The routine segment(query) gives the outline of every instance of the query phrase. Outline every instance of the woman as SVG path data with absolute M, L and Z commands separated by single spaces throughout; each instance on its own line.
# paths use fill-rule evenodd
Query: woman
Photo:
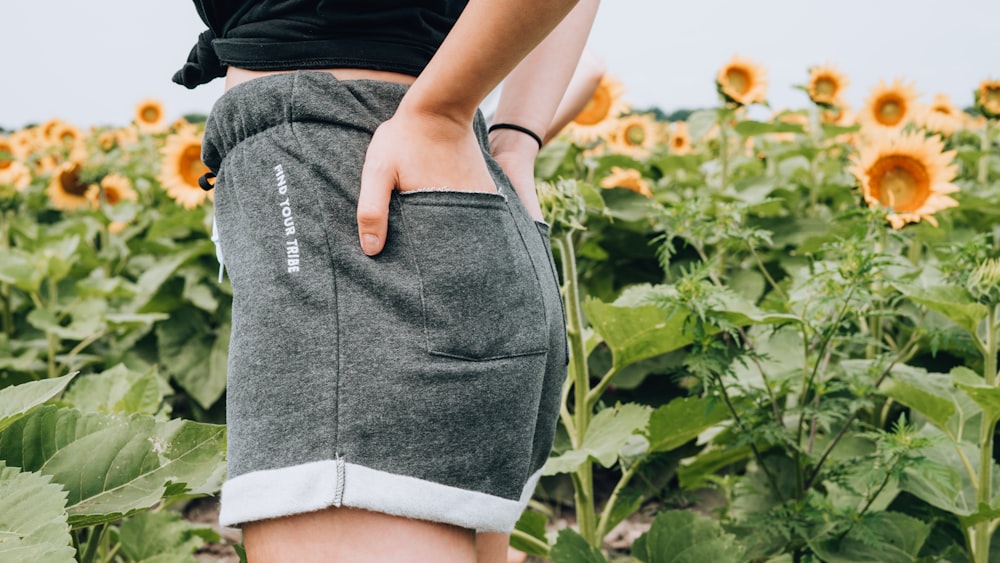
M 584 43 L 597 2 L 586 2 L 554 33 L 577 0 L 476 0 L 319 2 L 195 2 L 209 28 L 175 80 L 191 87 L 225 74 L 227 91 L 213 108 L 206 127 L 203 160 L 216 175 L 216 219 L 234 295 L 227 395 L 228 473 L 222 492 L 221 524 L 242 527 L 249 561 L 503 561 L 508 534 L 529 498 L 551 444 L 566 365 L 565 333 L 555 273 L 530 176 L 531 165 Z M 509 74 L 489 141 L 477 107 L 484 96 Z M 532 104 L 517 106 L 507 101 L 534 91 Z

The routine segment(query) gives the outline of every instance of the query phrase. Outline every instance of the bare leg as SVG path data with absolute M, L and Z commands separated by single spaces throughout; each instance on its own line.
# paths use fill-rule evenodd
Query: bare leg
M 376 563 L 423 563 L 431 560 L 437 563 L 472 563 L 476 561 L 475 533 L 471 530 L 450 525 L 417 520 L 357 509 L 341 507 L 244 524 L 244 541 L 249 563 L 325 563 L 330 561 Z
M 481 532 L 476 534 L 476 559 L 477 563 L 508 563 L 508 549 L 510 538 L 508 534 L 489 532 Z

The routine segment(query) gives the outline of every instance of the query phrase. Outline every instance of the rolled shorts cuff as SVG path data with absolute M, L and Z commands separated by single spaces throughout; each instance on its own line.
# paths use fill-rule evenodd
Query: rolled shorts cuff
M 228 480 L 222 487 L 222 508 L 219 519 L 221 526 L 237 527 L 247 522 L 296 514 L 340 506 L 357 508 L 415 519 L 447 523 L 483 532 L 510 533 L 530 499 L 541 474 L 540 470 L 529 478 L 518 501 L 445 485 L 408 476 L 389 473 L 338 460 L 324 460 L 284 468 L 256 471 Z

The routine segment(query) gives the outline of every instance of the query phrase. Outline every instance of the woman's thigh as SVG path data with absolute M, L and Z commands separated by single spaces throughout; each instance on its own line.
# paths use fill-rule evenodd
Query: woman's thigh
M 411 519 L 353 508 L 339 507 L 283 517 L 246 523 L 243 527 L 245 548 L 250 563 L 319 562 L 385 562 L 400 563 L 433 561 L 437 563 L 470 563 L 476 561 L 476 536 L 472 530 L 450 525 Z

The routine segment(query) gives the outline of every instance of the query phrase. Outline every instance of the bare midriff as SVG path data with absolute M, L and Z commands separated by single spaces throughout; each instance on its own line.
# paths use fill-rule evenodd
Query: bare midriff
M 339 80 L 376 80 L 394 82 L 405 84 L 412 84 L 417 78 L 407 74 L 387 71 L 353 68 L 333 68 L 331 69 L 302 69 L 317 72 L 328 72 Z M 225 82 L 225 89 L 228 90 L 237 85 L 259 77 L 296 71 L 292 70 L 258 71 L 244 69 L 230 66 L 227 71 Z

